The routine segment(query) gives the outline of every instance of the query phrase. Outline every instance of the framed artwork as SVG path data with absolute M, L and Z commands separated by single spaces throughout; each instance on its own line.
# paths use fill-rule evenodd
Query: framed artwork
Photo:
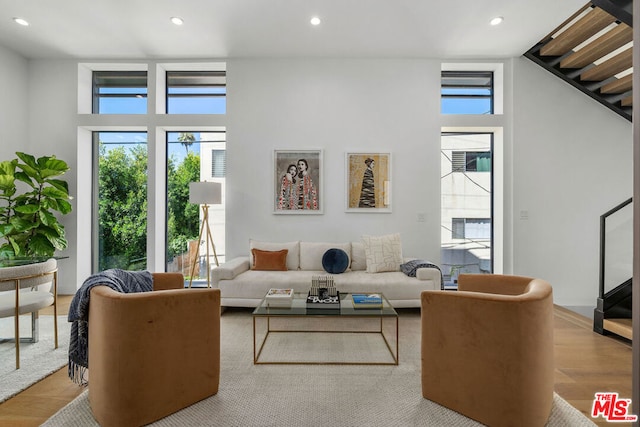
M 323 214 L 323 207 L 322 189 L 323 183 L 322 150 L 274 150 L 274 190 L 273 197 L 275 214 Z
M 362 152 L 358 153 L 346 153 L 345 162 L 346 188 L 346 212 L 385 213 L 391 212 L 391 153 L 383 153 Z

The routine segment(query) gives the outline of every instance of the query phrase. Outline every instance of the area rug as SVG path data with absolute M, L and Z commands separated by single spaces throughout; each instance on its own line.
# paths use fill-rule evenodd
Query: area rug
M 402 311 L 400 318 L 400 362 L 399 366 L 253 365 L 252 320 L 250 310 L 227 310 L 221 317 L 221 380 L 218 394 L 156 422 L 152 426 L 288 426 L 480 426 L 480 424 L 444 407 L 422 398 L 420 380 L 420 311 Z M 88 400 L 89 395 L 85 392 L 45 422 L 44 426 L 98 426 L 92 415 Z M 548 426 L 595 426 L 592 422 L 556 394 Z M 299 342 L 288 349 L 289 356 L 304 357 L 309 348 L 309 343 Z M 318 341 L 319 334 L 305 334 L 308 341 Z M 338 346 L 361 345 L 357 342 L 342 341 Z M 275 359 L 276 354 L 264 355 Z
M 20 369 L 15 369 L 15 342 L 4 342 L 0 344 L 0 401 L 4 401 L 66 365 L 68 360 L 68 348 L 70 329 L 66 316 L 58 316 L 58 349 L 54 349 L 53 315 L 39 315 L 39 341 L 35 343 L 20 343 Z M 14 338 L 14 318 L 0 318 L 0 338 Z M 20 319 L 21 337 L 31 336 L 31 315 L 22 315 Z

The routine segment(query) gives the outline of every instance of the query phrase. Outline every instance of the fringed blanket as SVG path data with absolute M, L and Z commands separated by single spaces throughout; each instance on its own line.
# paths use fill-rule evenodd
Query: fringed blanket
M 434 268 L 440 270 L 441 280 L 441 289 L 445 288 L 444 287 L 444 283 L 442 273 L 440 267 L 428 261 L 418 259 L 412 260 L 400 265 L 401 271 L 410 277 L 416 277 L 416 273 L 418 268 Z
M 71 380 L 80 385 L 86 385 L 85 374 L 86 370 L 89 366 L 88 359 L 88 323 L 90 292 L 94 286 L 106 286 L 118 292 L 125 293 L 147 292 L 153 290 L 153 275 L 147 271 L 128 271 L 117 269 L 111 269 L 98 273 L 87 278 L 72 300 L 69 310 L 68 321 L 72 322 L 70 336 L 68 373 Z

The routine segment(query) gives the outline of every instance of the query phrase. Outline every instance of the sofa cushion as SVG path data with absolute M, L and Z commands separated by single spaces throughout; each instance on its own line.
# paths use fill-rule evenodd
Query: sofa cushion
M 287 271 L 287 258 L 288 250 L 284 249 L 279 251 L 265 251 L 254 248 L 251 250 L 253 257 L 254 264 L 253 267 L 254 270 L 277 271 Z
M 362 236 L 365 252 L 367 265 L 366 270 L 369 273 L 400 271 L 400 266 L 403 262 L 400 233 L 380 236 Z
M 364 248 L 364 244 L 361 242 L 352 242 L 351 259 L 351 271 L 362 271 L 366 270 L 366 256 Z
M 340 274 L 346 271 L 349 266 L 350 261 L 348 254 L 344 250 L 336 248 L 331 248 L 325 252 L 322 258 L 322 264 L 324 269 L 327 273 L 334 274 Z
M 298 241 L 282 243 L 277 243 L 256 241 L 251 239 L 250 242 L 250 249 L 257 249 L 267 251 L 278 251 L 284 249 L 288 249 L 287 260 L 287 270 L 297 270 L 300 265 L 300 258 L 299 243 Z M 253 268 L 253 256 L 250 252 L 250 268 Z
M 319 271 L 323 271 L 322 259 L 325 252 L 332 248 L 342 249 L 344 251 L 349 255 L 351 252 L 351 242 L 343 243 L 315 242 L 308 242 L 300 241 L 300 269 L 306 271 L 310 270 Z

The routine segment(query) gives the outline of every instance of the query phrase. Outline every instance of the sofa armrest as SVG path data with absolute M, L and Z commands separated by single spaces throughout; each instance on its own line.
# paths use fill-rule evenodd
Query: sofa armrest
M 234 278 L 238 275 L 250 269 L 249 261 L 249 257 L 237 257 L 216 267 L 212 268 L 211 273 L 212 286 L 217 287 L 219 281 L 223 279 L 230 280 Z
M 416 278 L 420 280 L 433 280 L 435 284 L 439 287 L 442 285 L 441 280 L 441 272 L 435 268 L 430 268 L 424 267 L 416 269 Z

